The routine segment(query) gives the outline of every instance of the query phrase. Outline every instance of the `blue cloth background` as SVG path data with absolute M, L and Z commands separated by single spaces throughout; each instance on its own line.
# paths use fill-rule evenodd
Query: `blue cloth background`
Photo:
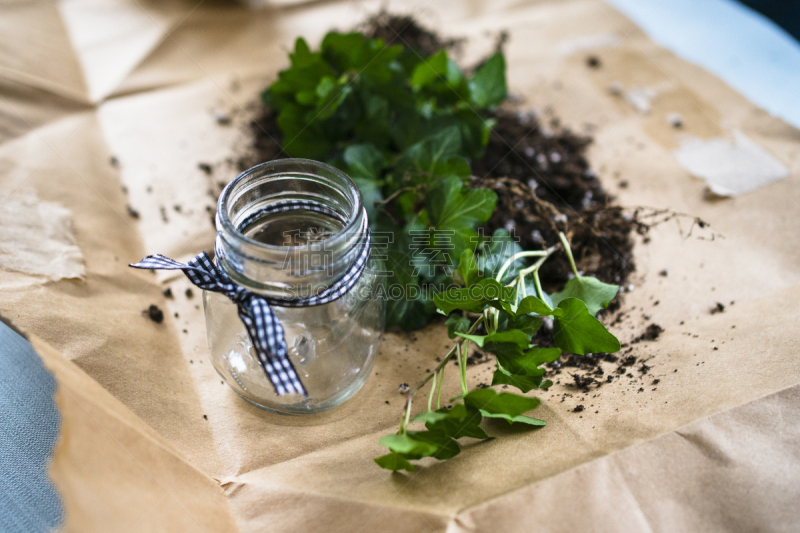
M 51 455 L 59 434 L 60 416 L 54 400 L 56 384 L 52 375 L 44 368 L 40 359 L 28 341 L 0 321 L 0 533 L 34 533 L 48 531 L 59 525 L 62 514 L 62 507 L 59 495 L 47 476 L 47 470 Z

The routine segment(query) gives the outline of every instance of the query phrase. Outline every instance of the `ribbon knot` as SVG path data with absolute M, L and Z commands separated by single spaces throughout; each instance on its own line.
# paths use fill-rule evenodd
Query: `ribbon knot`
M 237 305 L 238 314 L 247 331 L 263 369 L 278 395 L 297 393 L 307 397 L 307 392 L 300 380 L 289 357 L 283 327 L 270 306 L 305 307 L 326 304 L 336 300 L 353 288 L 360 278 L 366 266 L 370 253 L 370 238 L 366 214 L 363 213 L 364 223 L 361 229 L 365 236 L 358 256 L 348 270 L 341 278 L 321 292 L 313 296 L 290 299 L 274 298 L 252 292 L 232 281 L 223 270 L 216 265 L 205 251 L 185 264 L 158 254 L 148 256 L 138 263 L 128 265 L 138 269 L 163 270 L 181 270 L 194 285 L 204 290 L 224 294 Z M 309 209 L 309 202 L 297 201 L 284 201 L 267 207 L 259 213 L 296 208 Z

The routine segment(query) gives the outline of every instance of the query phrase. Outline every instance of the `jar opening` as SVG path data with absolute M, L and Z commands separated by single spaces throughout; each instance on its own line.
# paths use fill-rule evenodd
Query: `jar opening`
M 296 290 L 299 285 L 305 285 L 304 291 L 312 293 L 318 289 L 308 289 L 310 282 L 321 290 L 338 279 L 355 258 L 366 224 L 363 202 L 358 187 L 344 172 L 323 163 L 301 159 L 283 159 L 260 164 L 240 174 L 223 191 L 219 199 L 217 215 L 217 261 L 235 281 L 253 290 L 270 294 Z

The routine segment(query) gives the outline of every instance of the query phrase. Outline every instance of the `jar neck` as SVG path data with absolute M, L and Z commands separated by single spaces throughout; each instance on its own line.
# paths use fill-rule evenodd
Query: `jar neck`
M 283 159 L 260 164 L 240 174 L 224 189 L 219 199 L 216 219 L 217 233 L 216 245 L 217 263 L 234 282 L 254 292 L 277 298 L 293 298 L 311 296 L 327 288 L 343 276 L 358 257 L 368 222 L 359 189 L 346 174 L 335 168 L 319 162 L 301 159 Z

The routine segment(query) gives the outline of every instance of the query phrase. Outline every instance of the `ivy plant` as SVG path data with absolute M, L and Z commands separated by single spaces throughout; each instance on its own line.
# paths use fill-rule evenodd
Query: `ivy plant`
M 298 38 L 290 55 L 290 64 L 262 94 L 263 102 L 277 112 L 277 122 L 284 136 L 283 149 L 291 156 L 327 161 L 347 172 L 362 190 L 373 231 L 394 235 L 385 254 L 391 274 L 385 285 L 421 286 L 418 297 L 391 300 L 387 312 L 387 325 L 413 330 L 429 322 L 436 309 L 429 295 L 432 288 L 450 284 L 453 264 L 464 250 L 475 249 L 484 239 L 475 231 L 491 217 L 497 200 L 492 190 L 469 187 L 470 159 L 482 157 L 493 121 L 484 114 L 507 98 L 505 57 L 500 52 L 489 57 L 469 76 L 442 50 L 426 58 L 412 50 L 358 33 L 328 32 L 315 52 L 303 38 Z
M 374 459 L 378 465 L 389 470 L 415 470 L 412 461 L 427 457 L 448 460 L 461 452 L 458 440 L 467 437 L 478 439 L 491 438 L 480 425 L 483 419 L 502 419 L 512 425 L 545 426 L 546 421 L 526 415 L 541 403 L 538 398 L 486 388 L 468 390 L 466 368 L 471 343 L 495 356 L 497 365 L 491 384 L 514 387 L 522 393 L 550 387 L 552 382 L 544 378 L 545 370 L 542 365 L 557 360 L 563 351 L 579 354 L 602 352 L 612 353 L 620 350 L 620 342 L 595 317 L 598 310 L 607 307 L 618 291 L 619 286 L 602 283 L 594 277 L 581 276 L 576 268 L 566 236 L 561 233 L 561 244 L 541 251 L 517 251 L 506 257 L 496 270 L 483 270 L 492 273 L 492 277 L 483 277 L 476 257 L 471 250 L 463 251 L 457 272 L 463 286 L 438 293 L 433 299 L 438 311 L 447 316 L 448 336 L 456 342 L 437 366 L 409 391 L 397 433 L 383 437 L 380 442 L 390 453 Z M 543 263 L 561 247 L 570 260 L 574 276 L 561 293 L 548 295 L 542 291 L 538 273 Z M 461 394 L 448 400 L 454 404 L 446 408 L 441 405 L 442 386 L 447 366 L 454 355 L 458 364 Z M 540 347 L 530 342 L 542 326 L 545 317 L 552 320 L 552 347 Z M 430 383 L 427 409 L 412 418 L 412 404 L 417 394 Z M 514 266 L 528 258 L 537 258 L 532 266 Z M 503 282 L 510 271 L 515 272 L 508 283 Z M 534 294 L 527 294 L 526 286 L 534 287 Z M 414 424 L 423 425 L 425 429 L 410 429 Z

